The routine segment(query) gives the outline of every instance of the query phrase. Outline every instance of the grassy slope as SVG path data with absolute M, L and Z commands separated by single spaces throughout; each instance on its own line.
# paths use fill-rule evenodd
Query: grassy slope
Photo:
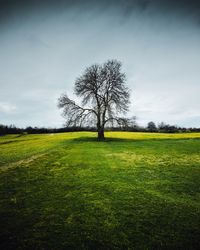
M 200 225 L 200 134 L 167 134 L 112 132 L 106 134 L 109 139 L 105 142 L 96 142 L 94 133 L 82 132 L 50 135 L 5 136 L 0 138 L 0 199 L 1 225 L 0 242 L 2 249 L 121 249 L 199 249 L 199 245 Z

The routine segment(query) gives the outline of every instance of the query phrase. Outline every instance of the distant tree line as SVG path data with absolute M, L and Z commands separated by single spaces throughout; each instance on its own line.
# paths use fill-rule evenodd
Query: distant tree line
M 71 132 L 78 131 L 95 131 L 95 128 L 89 127 L 70 127 L 54 128 L 36 127 L 31 127 L 31 126 L 24 128 L 19 128 L 14 125 L 4 125 L 0 124 L 0 135 L 13 134 L 36 134 L 53 133 Z
M 170 125 L 163 122 L 157 125 L 152 121 L 147 124 L 147 126 L 139 126 L 136 122 L 136 120 L 134 116 L 132 119 L 128 119 L 120 125 L 113 124 L 113 125 L 105 128 L 106 131 L 120 131 L 141 132 L 152 132 L 157 133 L 155 132 L 166 133 L 174 133 L 195 132 L 200 132 L 200 128 L 191 127 L 189 128 L 181 127 L 174 125 Z M 13 134 L 33 134 L 54 133 L 68 132 L 83 131 L 92 131 L 96 132 L 96 127 L 87 126 L 85 127 L 70 127 L 54 128 L 36 127 L 32 127 L 30 126 L 25 128 L 21 128 L 17 127 L 14 125 L 4 125 L 0 124 L 0 135 Z
M 147 124 L 147 128 L 146 126 L 145 131 L 152 132 L 169 133 L 176 133 L 193 132 L 200 132 L 200 128 L 193 127 L 185 128 L 187 127 L 182 127 L 174 125 L 167 124 L 163 122 L 159 123 L 156 127 L 156 124 L 152 121 L 151 121 Z

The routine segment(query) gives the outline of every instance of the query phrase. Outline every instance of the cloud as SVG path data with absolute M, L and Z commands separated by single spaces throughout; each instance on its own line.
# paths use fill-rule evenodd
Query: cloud
M 132 103 L 130 114 L 138 116 L 138 122 L 144 124 L 150 120 L 157 122 L 162 121 L 184 125 L 199 126 L 200 122 L 198 114 L 199 106 L 198 92 L 199 94 L 200 36 L 198 23 L 200 4 L 196 1 L 139 0 L 131 1 L 52 1 L 0 1 L 1 6 L 0 11 L 0 77 L 1 123 L 9 124 L 14 123 L 19 126 L 60 126 L 64 123 L 56 104 L 57 98 L 63 91 L 73 95 L 73 85 L 76 78 L 83 72 L 85 68 L 93 63 L 101 63 L 108 59 L 115 58 L 122 61 L 123 69 L 127 73 L 128 84 L 132 91 Z
M 16 106 L 11 104 L 7 102 L 0 102 L 0 113 L 11 114 L 15 113 L 16 109 L 17 110 Z
M 80 11 L 83 15 L 87 16 L 87 14 L 92 12 L 97 13 L 103 14 L 109 11 L 111 15 L 111 13 L 120 15 L 127 20 L 131 16 L 139 13 L 150 15 L 168 16 L 172 15 L 182 19 L 188 18 L 198 23 L 200 20 L 200 1 L 196 0 L 129 0 L 109 0 L 111 1 L 103 0 L 99 1 L 91 0 L 87 0 L 83 1 L 79 0 L 74 1 L 70 0 L 55 1 L 53 0 L 19 0 L 0 0 L 0 23 L 3 25 L 9 22 L 16 21 L 16 16 L 17 16 L 23 19 L 29 19 L 31 15 L 34 15 L 41 20 L 43 20 L 47 17 L 49 13 L 51 14 L 59 15 L 66 11 L 69 12 L 73 12 L 80 15 Z M 42 16 L 40 15 L 42 12 Z

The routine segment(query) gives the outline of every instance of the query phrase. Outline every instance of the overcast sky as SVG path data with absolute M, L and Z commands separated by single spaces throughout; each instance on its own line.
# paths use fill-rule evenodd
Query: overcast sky
M 144 125 L 149 121 L 163 122 L 184 126 L 193 126 L 200 127 L 200 1 L 190 0 L 160 0 L 88 1 L 65 0 L 57 1 L 28 1 L 0 0 L 0 124 L 14 124 L 21 127 L 30 126 L 62 127 L 64 121 L 57 107 L 57 99 L 63 91 L 73 98 L 73 87 L 75 79 L 83 72 L 86 67 L 94 63 L 102 63 L 108 59 L 116 59 L 122 61 L 123 69 L 127 76 L 127 83 L 131 91 L 131 105 L 129 115 L 136 115 L 139 124 Z

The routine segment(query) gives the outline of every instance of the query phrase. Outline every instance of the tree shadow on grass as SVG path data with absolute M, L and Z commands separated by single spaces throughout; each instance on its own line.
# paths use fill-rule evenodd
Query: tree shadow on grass
M 85 136 L 81 137 L 72 139 L 72 141 L 77 142 L 94 142 L 103 143 L 122 142 L 153 142 L 158 141 L 156 142 L 167 141 L 181 141 L 200 140 L 200 138 L 144 138 L 146 139 L 140 138 L 123 138 L 111 137 L 107 137 L 102 141 L 98 140 L 98 138 L 96 137 L 90 137 Z
M 147 138 L 143 139 L 137 138 L 139 139 L 129 138 L 124 138 L 110 137 L 106 137 L 105 140 L 101 141 L 97 140 L 99 139 L 95 137 L 89 137 L 83 136 L 85 137 L 81 137 L 72 139 L 72 141 L 77 142 L 94 142 L 103 143 L 120 142 L 152 142 L 159 141 L 157 142 L 166 141 L 181 141 L 196 140 L 200 140 L 200 138 Z
M 102 142 L 102 140 L 98 140 L 98 138 L 96 137 L 81 137 L 77 138 L 74 138 L 73 141 L 82 142 L 96 142 L 100 143 L 115 142 L 124 142 L 132 140 L 130 141 L 137 141 L 134 139 L 135 140 L 131 139 L 117 138 L 106 137 Z

